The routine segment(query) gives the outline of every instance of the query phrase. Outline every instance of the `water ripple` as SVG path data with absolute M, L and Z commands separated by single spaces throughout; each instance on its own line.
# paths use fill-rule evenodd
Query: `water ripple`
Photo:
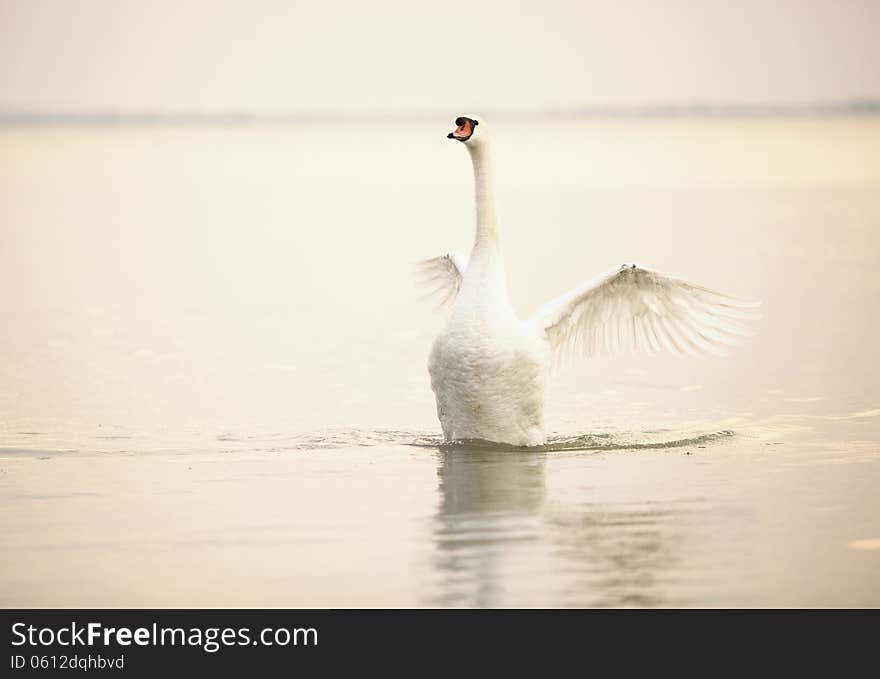
M 388 444 L 404 445 L 425 448 L 439 448 L 445 451 L 466 450 L 522 451 L 535 452 L 586 451 L 616 450 L 667 449 L 711 444 L 735 435 L 731 429 L 673 438 L 658 438 L 654 432 L 612 434 L 606 433 L 593 433 L 573 435 L 552 435 L 545 445 L 530 447 L 521 447 L 481 440 L 445 441 L 442 436 L 416 432 L 386 429 L 388 430 L 343 430 L 298 436 L 289 440 L 287 449 L 306 450 L 347 447 L 366 447 Z
M 668 449 L 692 446 L 704 446 L 735 436 L 732 430 L 724 430 L 697 434 L 653 431 L 608 433 L 560 434 L 550 436 L 546 444 L 533 447 L 520 447 L 480 440 L 445 441 L 441 435 L 409 430 L 385 429 L 335 429 L 323 431 L 295 434 L 247 435 L 228 432 L 216 435 L 213 443 L 206 446 L 199 440 L 167 440 L 160 446 L 143 447 L 134 435 L 106 434 L 91 437 L 91 442 L 85 441 L 75 448 L 55 448 L 51 446 L 30 447 L 22 441 L 11 441 L 5 445 L 0 441 L 0 455 L 27 455 L 81 452 L 129 454 L 178 452 L 267 453 L 300 452 L 384 446 L 403 446 L 438 450 L 452 453 L 459 451 L 552 453 L 578 451 L 604 451 L 652 449 Z M 102 450 L 102 443 L 125 442 L 125 449 Z

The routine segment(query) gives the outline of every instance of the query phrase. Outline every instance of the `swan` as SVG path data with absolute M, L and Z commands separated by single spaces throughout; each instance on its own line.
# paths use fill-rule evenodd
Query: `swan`
M 692 354 L 715 354 L 750 333 L 743 321 L 758 318 L 754 310 L 761 303 L 735 298 L 632 264 L 623 265 L 587 281 L 541 306 L 529 320 L 518 318 L 508 298 L 492 190 L 488 127 L 484 118 L 466 114 L 455 119 L 455 130 L 447 135 L 467 148 L 473 167 L 476 203 L 476 235 L 469 258 L 455 251 L 420 263 L 421 283 L 431 286 L 443 305 L 453 305 L 446 324 L 433 343 L 427 364 L 439 419 L 446 441 L 477 440 L 527 447 L 545 444 L 544 393 L 552 368 L 572 354 L 594 355 L 626 348 Z

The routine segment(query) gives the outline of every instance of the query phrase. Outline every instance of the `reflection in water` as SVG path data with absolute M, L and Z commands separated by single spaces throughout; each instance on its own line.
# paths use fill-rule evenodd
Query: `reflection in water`
M 548 456 L 561 453 L 493 448 L 485 444 L 477 446 L 441 446 L 438 450 L 439 501 L 434 532 L 438 589 L 429 603 L 448 606 L 650 606 L 686 604 L 680 597 L 674 601 L 669 596 L 672 580 L 681 580 L 690 516 L 701 508 L 692 501 L 629 503 L 593 502 L 590 496 L 602 495 L 601 489 L 571 486 L 562 478 L 548 497 L 545 468 Z
M 439 603 L 443 605 L 492 607 L 504 605 L 503 565 L 518 544 L 541 539 L 539 513 L 545 498 L 544 469 L 546 454 L 542 452 L 500 450 L 487 447 L 441 447 L 438 454 L 439 464 L 438 470 L 440 497 L 435 533 L 435 542 L 438 554 L 436 565 L 442 579 Z
M 565 603 L 572 605 L 621 607 L 628 606 L 687 606 L 687 601 L 670 599 L 669 593 L 673 580 L 681 581 L 686 579 L 681 571 L 689 514 L 698 509 L 686 503 L 664 503 L 636 505 L 581 505 L 574 509 L 555 512 L 548 519 L 548 530 L 561 555 L 568 561 L 574 577 Z

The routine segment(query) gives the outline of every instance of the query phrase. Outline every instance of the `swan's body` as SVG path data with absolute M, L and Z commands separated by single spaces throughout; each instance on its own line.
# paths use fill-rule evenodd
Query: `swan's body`
M 479 439 L 523 445 L 540 445 L 544 440 L 543 399 L 549 361 L 549 346 L 534 331 L 532 325 L 517 318 L 508 300 L 500 258 L 494 250 L 476 250 L 461 280 L 461 286 L 448 323 L 433 345 L 428 364 L 432 386 L 436 396 L 438 415 L 446 438 L 450 440 Z
M 553 363 L 572 350 L 592 355 L 627 346 L 654 351 L 666 349 L 676 353 L 715 353 L 720 345 L 734 343 L 746 330 L 737 320 L 753 316 L 748 310 L 755 305 L 632 265 L 623 266 L 586 283 L 544 305 L 530 320 L 520 320 L 512 309 L 507 293 L 491 190 L 487 137 L 483 128 L 477 136 L 477 119 L 465 117 L 457 119 L 458 130 L 449 136 L 464 142 L 471 156 L 475 175 L 477 218 L 476 238 L 469 260 L 455 252 L 423 263 L 423 271 L 445 301 L 454 301 L 449 320 L 433 344 L 428 365 L 442 429 L 447 440 L 478 439 L 521 446 L 535 446 L 545 442 L 543 407 L 545 386 Z

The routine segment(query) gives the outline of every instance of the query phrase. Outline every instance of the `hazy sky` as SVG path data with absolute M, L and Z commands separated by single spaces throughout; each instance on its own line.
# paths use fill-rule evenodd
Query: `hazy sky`
M 746 0 L 600 2 L 595 0 L 511 2 L 471 0 L 444 3 L 385 0 L 380 2 L 133 0 L 0 0 L 0 110 L 249 110 L 267 112 L 475 109 L 510 109 L 701 102 L 718 103 L 792 102 L 880 96 L 880 0 Z

